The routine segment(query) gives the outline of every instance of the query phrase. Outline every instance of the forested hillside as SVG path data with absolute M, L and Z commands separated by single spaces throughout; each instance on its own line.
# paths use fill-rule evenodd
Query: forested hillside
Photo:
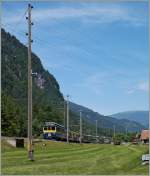
M 91 124 L 95 125 L 96 119 L 98 122 L 98 124 L 97 124 L 99 128 L 112 129 L 113 129 L 114 125 L 115 125 L 116 131 L 119 132 L 125 132 L 127 127 L 129 132 L 135 132 L 139 131 L 144 128 L 146 128 L 143 125 L 135 121 L 130 120 L 126 119 L 117 119 L 109 116 L 105 116 L 101 114 L 83 106 L 70 102 L 70 108 L 72 112 L 79 112 L 81 109 L 83 116 L 83 118 L 87 120 L 86 121 L 91 123 Z
M 27 130 L 27 48 L 22 44 L 13 36 L 6 32 L 2 29 L 1 33 L 2 37 L 2 135 L 11 135 L 26 136 Z M 34 134 L 40 134 L 42 125 L 46 121 L 55 121 L 59 123 L 63 123 L 63 111 L 62 109 L 64 100 L 59 88 L 59 85 L 53 75 L 44 69 L 39 58 L 32 52 L 32 68 L 33 72 L 37 72 L 39 74 L 35 77 L 33 77 L 33 128 Z

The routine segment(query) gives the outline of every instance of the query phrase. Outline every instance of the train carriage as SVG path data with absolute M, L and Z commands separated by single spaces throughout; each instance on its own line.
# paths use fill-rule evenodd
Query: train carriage
M 57 123 L 53 122 L 45 122 L 45 125 L 43 127 L 43 138 L 45 139 L 52 140 L 63 141 L 67 141 L 67 131 L 65 127 Z M 98 137 L 91 135 L 85 135 L 85 133 L 82 137 L 82 142 L 85 143 L 109 143 L 110 145 L 111 141 L 111 138 L 109 137 L 104 137 L 96 136 Z M 69 129 L 69 141 L 72 142 L 78 142 L 76 143 L 80 142 L 80 133 L 78 132 L 70 131 Z
M 46 139 L 53 140 L 62 141 L 66 141 L 67 139 L 67 131 L 64 126 L 61 125 L 57 123 L 53 122 L 45 122 L 45 125 L 43 127 L 43 138 Z M 74 142 L 79 142 L 79 133 L 71 131 L 69 131 L 69 141 Z
M 43 137 L 44 139 L 48 139 L 53 140 L 51 139 L 58 140 L 65 140 L 66 138 L 66 131 L 64 127 L 64 126 L 61 125 L 57 123 L 53 122 L 45 122 L 45 125 L 43 127 Z

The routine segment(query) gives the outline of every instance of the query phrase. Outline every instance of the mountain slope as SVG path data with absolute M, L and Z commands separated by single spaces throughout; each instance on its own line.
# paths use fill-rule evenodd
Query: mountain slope
M 1 31 L 2 47 L 2 93 L 2 136 L 22 136 L 27 137 L 27 76 L 27 47 L 22 44 L 16 37 L 6 32 L 3 28 Z M 32 72 L 37 72 L 37 76 L 33 78 L 33 88 L 32 86 L 33 94 L 33 135 L 37 136 L 42 135 L 42 127 L 45 121 L 53 121 L 62 125 L 66 124 L 66 118 L 64 118 L 64 99 L 62 94 L 60 91 L 59 85 L 54 76 L 44 69 L 42 65 L 39 57 L 32 53 Z M 79 119 L 78 114 L 70 111 L 70 130 L 79 131 Z M 93 129 L 91 123 L 86 123 L 84 126 L 84 131 L 87 135 L 89 129 Z
M 2 70 L 1 74 L 2 82 L 1 80 L 2 86 L 2 135 L 6 135 L 27 136 L 27 47 L 25 46 L 18 40 L 13 36 L 6 32 L 2 28 L 1 32 L 2 48 Z M 62 102 L 64 101 L 63 95 L 60 91 L 59 85 L 53 75 L 44 69 L 39 58 L 32 52 L 32 71 L 38 73 L 37 77 L 33 77 L 33 134 L 36 135 L 42 134 L 41 133 L 42 126 L 45 121 L 54 121 L 59 123 L 63 123 L 63 110 L 57 109 L 63 106 Z M 11 128 L 16 129 L 15 131 L 11 130 L 7 130 L 8 126 Z
M 18 98 L 22 98 L 27 97 L 27 48 L 22 44 L 13 36 L 12 36 L 8 33 L 6 33 L 2 28 L 2 82 L 2 89 L 5 93 L 9 94 L 13 97 Z M 63 101 L 63 97 L 59 89 L 59 86 L 54 76 L 44 69 L 39 58 L 33 53 L 32 54 L 32 71 L 38 73 L 37 77 L 33 77 L 33 99 L 42 103 L 44 98 L 47 103 L 52 101 L 56 99 L 56 100 L 60 99 L 59 100 Z
M 102 115 L 98 113 L 93 111 L 90 109 L 79 105 L 74 103 L 70 102 L 70 107 L 71 111 L 72 111 L 79 114 L 80 109 L 81 110 L 83 115 L 83 118 L 90 122 L 94 125 L 95 125 L 97 119 L 98 121 L 98 126 L 102 128 L 109 128 L 113 129 L 113 128 L 115 124 L 116 130 L 117 131 L 125 131 L 127 127 L 128 129 L 128 131 L 135 132 L 135 131 L 139 131 L 144 128 L 144 126 L 137 122 L 125 119 L 118 119 L 111 117 Z
M 146 127 L 148 127 L 149 121 L 149 112 L 147 111 L 125 111 L 127 112 L 122 112 L 111 115 L 111 117 L 113 117 L 119 119 L 126 119 L 130 120 L 135 121 L 145 126 Z

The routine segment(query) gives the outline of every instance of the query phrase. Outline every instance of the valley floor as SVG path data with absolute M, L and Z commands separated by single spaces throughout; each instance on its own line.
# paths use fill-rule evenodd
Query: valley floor
M 129 174 L 148 175 L 148 165 L 144 166 L 141 165 L 141 157 L 143 153 L 148 153 L 148 146 L 144 145 L 131 145 L 127 146 L 123 145 L 117 146 L 110 144 L 69 144 L 61 142 L 55 142 L 49 141 L 39 142 L 34 144 L 34 149 L 35 161 L 28 161 L 26 147 L 24 149 L 20 149 L 12 147 L 2 140 L 2 153 L 1 157 L 2 167 L 2 174 L 21 175 L 29 175 L 27 174 L 36 175 L 45 175 L 43 174 L 51 175 L 58 174 L 62 175 L 67 174 L 71 175 L 75 174 L 82 175 L 100 175 L 119 174 L 117 175 L 125 174 Z M 46 144 L 45 146 L 42 144 Z

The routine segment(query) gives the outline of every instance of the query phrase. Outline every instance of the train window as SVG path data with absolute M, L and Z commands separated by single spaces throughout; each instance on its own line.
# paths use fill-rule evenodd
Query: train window
M 57 131 L 60 132 L 64 132 L 64 129 L 60 127 L 57 127 Z
M 51 130 L 51 127 L 48 127 L 48 130 Z
M 47 127 L 44 127 L 44 130 L 47 130 Z
M 55 130 L 55 127 L 52 127 L 52 130 Z

